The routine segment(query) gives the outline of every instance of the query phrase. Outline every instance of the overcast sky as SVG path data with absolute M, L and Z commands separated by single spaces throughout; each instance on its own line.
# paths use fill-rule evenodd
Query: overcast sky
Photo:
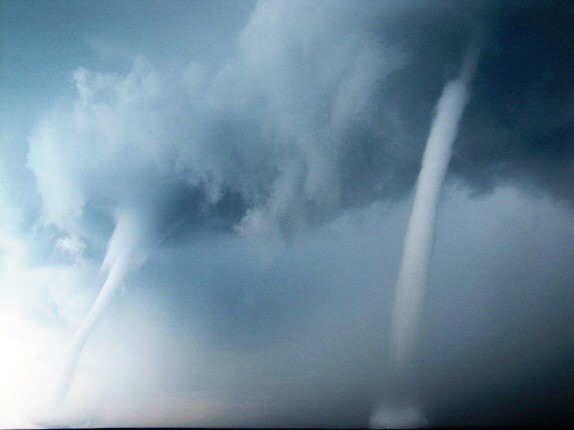
M 436 425 L 488 425 L 574 422 L 574 60 L 574 3 L 546 1 L 165 1 L 0 1 L 0 427 L 61 426 L 287 426 L 366 427 L 376 405 L 389 404 L 390 421 Z M 392 303 L 403 241 L 424 146 L 443 86 L 457 75 L 465 49 L 478 31 L 483 47 L 440 201 L 436 238 L 409 376 L 414 417 L 403 417 L 393 393 L 388 357 Z M 100 267 L 124 257 L 130 260 L 122 284 L 85 345 L 67 401 L 55 411 L 51 399 L 71 341 L 106 278 Z

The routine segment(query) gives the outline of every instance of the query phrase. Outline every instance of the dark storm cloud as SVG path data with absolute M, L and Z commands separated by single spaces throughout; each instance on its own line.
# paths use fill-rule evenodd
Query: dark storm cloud
M 30 160 L 52 221 L 80 214 L 85 207 L 121 204 L 110 200 L 133 199 L 153 201 L 153 194 L 184 188 L 186 183 L 200 191 L 192 197 L 181 195 L 180 201 L 204 200 L 213 206 L 228 193 L 236 203 L 232 218 L 245 235 L 295 238 L 350 207 L 364 207 L 378 198 L 402 198 L 414 184 L 434 105 L 444 82 L 453 76 L 471 34 L 479 27 L 486 41 L 470 108 L 454 151 L 452 172 L 478 191 L 492 188 L 497 182 L 509 179 L 543 188 L 557 196 L 570 199 L 567 189 L 572 169 L 572 65 L 567 56 L 574 37 L 569 21 L 573 12 L 569 3 L 556 3 L 553 8 L 530 4 L 434 3 L 432 7 L 415 2 L 350 5 L 314 3 L 261 3 L 240 35 L 238 54 L 217 72 L 195 62 L 166 79 L 155 67 L 140 62 L 126 75 L 91 73 L 79 68 L 74 77 L 82 100 L 66 123 L 75 122 L 68 131 L 58 129 L 59 117 L 51 119 L 54 142 L 48 142 L 50 130 L 42 129 L 32 138 Z M 49 149 L 59 166 L 41 164 L 48 159 L 41 149 L 62 144 L 68 154 L 84 145 L 91 145 L 90 154 L 82 152 L 67 160 L 61 150 Z M 191 208 L 182 208 L 175 217 L 191 216 Z M 105 153 L 107 144 L 116 146 L 112 153 Z M 125 191 L 117 192 L 118 183 L 124 183 Z M 96 167 L 105 157 L 111 163 Z M 47 196 L 53 188 L 59 197 Z
M 508 181 L 549 192 L 556 197 L 572 202 L 572 195 L 569 191 L 574 153 L 574 109 L 574 64 L 569 57 L 574 45 L 574 32 L 571 23 L 574 18 L 574 8 L 570 2 L 435 2 L 430 6 L 411 5 L 387 21 L 381 19 L 381 32 L 410 55 L 410 61 L 402 71 L 391 76 L 383 91 L 377 98 L 381 104 L 391 104 L 399 113 L 401 128 L 410 131 L 412 139 L 403 145 L 411 148 L 409 163 L 418 164 L 432 109 L 445 81 L 451 77 L 459 61 L 469 33 L 474 26 L 480 29 L 485 42 L 472 92 L 472 98 L 457 141 L 450 171 L 476 191 L 492 190 L 495 186 Z M 411 171 L 403 169 L 403 189 L 410 189 L 418 170 L 411 165 Z M 401 154 L 409 154 L 408 149 Z
M 572 204 L 571 184 L 573 180 L 574 140 L 574 65 L 569 54 L 574 47 L 574 30 L 571 23 L 574 18 L 574 8 L 571 2 L 535 2 L 523 7 L 515 3 L 492 13 L 488 22 L 490 49 L 485 51 L 475 85 L 475 101 L 470 107 L 460 141 L 461 145 L 453 160 L 452 170 L 477 188 L 488 189 L 503 181 L 513 181 L 544 190 Z

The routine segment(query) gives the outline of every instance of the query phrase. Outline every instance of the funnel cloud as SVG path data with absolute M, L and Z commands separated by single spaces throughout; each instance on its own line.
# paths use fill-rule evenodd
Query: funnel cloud
M 446 84 L 437 105 L 435 115 L 426 144 L 420 173 L 418 177 L 412 211 L 405 236 L 396 289 L 396 296 L 393 312 L 393 328 L 390 349 L 390 358 L 393 366 L 402 371 L 413 351 L 415 334 L 425 287 L 427 282 L 434 240 L 439 199 L 451 156 L 453 144 L 457 136 L 459 126 L 465 107 L 469 101 L 469 85 L 474 74 L 478 57 L 478 48 L 471 47 L 466 54 L 460 75 L 457 79 Z

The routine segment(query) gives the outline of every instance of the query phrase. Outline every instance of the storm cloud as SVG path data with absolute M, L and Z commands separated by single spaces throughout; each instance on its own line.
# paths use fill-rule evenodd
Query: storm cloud
M 123 72 L 92 71 L 80 67 L 71 75 L 78 95 L 72 105 L 52 112 L 30 134 L 28 162 L 37 179 L 47 222 L 86 235 L 90 226 L 78 226 L 86 210 L 112 211 L 116 205 L 149 206 L 186 210 L 186 204 L 216 206 L 226 194 L 237 195 L 233 220 L 245 234 L 294 237 L 352 207 L 362 207 L 385 197 L 402 198 L 413 186 L 433 108 L 444 82 L 454 74 L 473 27 L 483 26 L 488 41 L 473 90 L 473 99 L 454 158 L 452 172 L 478 191 L 504 180 L 529 182 L 567 200 L 571 156 L 568 134 L 572 120 L 570 74 L 572 66 L 564 59 L 574 37 L 567 23 L 572 8 L 565 2 L 553 6 L 474 3 L 463 5 L 443 1 L 432 6 L 414 2 L 349 5 L 342 3 L 259 3 L 238 36 L 236 54 L 218 69 L 190 59 L 186 66 L 165 72 L 138 54 Z M 175 203 L 153 202 L 155 195 L 164 195 L 169 189 L 174 195 L 161 198 Z M 200 191 L 194 196 L 175 197 L 186 192 L 185 187 Z M 162 223 L 170 224 L 168 214 Z
M 574 63 L 568 58 L 574 46 L 574 8 L 570 2 L 278 2 L 236 3 L 154 2 L 141 7 L 127 1 L 90 6 L 55 2 L 50 6 L 7 2 L 2 10 L 2 99 L 0 180 L 2 306 L 51 335 L 30 363 L 36 369 L 62 369 L 66 347 L 104 283 L 106 271 L 125 263 L 112 292 L 116 294 L 85 347 L 64 415 L 72 425 L 272 425 L 366 426 L 374 404 L 390 399 L 388 357 L 391 303 L 412 196 L 430 126 L 444 85 L 455 78 L 472 35 L 479 29 L 484 41 L 439 207 L 437 239 L 412 367 L 421 413 L 430 424 L 482 424 L 527 423 L 540 419 L 572 420 L 571 368 L 574 327 L 567 315 L 572 303 L 574 144 Z M 28 400 L 18 421 L 0 424 L 22 426 L 37 417 L 46 402 Z M 40 29 L 63 21 L 63 35 L 48 30 L 46 38 L 21 39 L 27 28 Z M 50 373 L 29 383 L 49 393 L 56 383 Z M 8 348 L 33 334 L 9 335 Z M 564 400 L 544 404 L 543 397 L 561 392 Z M 45 59 L 45 73 L 31 66 L 35 57 Z M 492 392 L 508 409 L 496 412 Z

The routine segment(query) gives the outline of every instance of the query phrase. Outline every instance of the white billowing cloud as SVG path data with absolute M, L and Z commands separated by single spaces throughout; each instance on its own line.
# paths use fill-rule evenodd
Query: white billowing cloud
M 156 160 L 159 164 L 161 160 L 157 153 L 150 154 L 156 149 L 161 130 L 158 126 L 159 116 L 150 105 L 158 96 L 158 90 L 154 84 L 154 77 L 148 66 L 139 62 L 124 76 L 112 74 L 91 73 L 81 67 L 72 75 L 79 95 L 72 109 L 52 112 L 51 116 L 38 125 L 29 140 L 30 147 L 28 162 L 36 176 L 39 189 L 42 195 L 45 220 L 71 232 L 77 231 L 81 233 L 78 223 L 90 198 L 103 199 L 104 204 L 111 204 L 107 200 L 124 198 L 130 186 L 135 186 L 135 176 Z
M 78 97 L 72 107 L 56 110 L 36 127 L 30 138 L 29 165 L 35 174 L 43 202 L 44 220 L 78 237 L 93 236 L 87 212 L 96 208 L 112 217 L 118 208 L 134 207 L 153 212 L 158 205 L 170 205 L 169 198 L 158 204 L 158 197 L 180 192 L 183 185 L 200 190 L 207 205 L 214 205 L 229 191 L 239 194 L 249 209 L 239 224 L 241 234 L 263 238 L 293 237 L 304 233 L 310 225 L 322 222 L 346 206 L 353 186 L 340 172 L 347 152 L 365 150 L 352 135 L 359 128 L 375 135 L 379 132 L 369 115 L 369 104 L 387 76 L 404 65 L 405 56 L 383 42 L 375 31 L 375 19 L 343 3 L 297 3 L 263 2 L 257 6 L 249 22 L 241 34 L 237 57 L 214 73 L 200 63 L 194 62 L 169 76 L 161 75 L 144 59 L 137 59 L 130 70 L 122 74 L 93 72 L 81 67 L 72 74 Z
M 358 146 L 347 134 L 368 118 L 368 104 L 387 75 L 404 65 L 404 56 L 373 37 L 374 23 L 346 4 L 300 3 L 295 7 L 275 2 L 260 3 L 242 34 L 240 54 L 242 70 L 245 77 L 245 92 L 260 99 L 266 108 L 262 115 L 263 132 L 280 158 L 279 171 L 268 199 L 248 213 L 241 223 L 240 230 L 247 234 L 267 233 L 268 229 L 294 235 L 304 232 L 309 219 L 335 213 L 342 205 L 341 187 L 345 186 L 345 179 L 340 176 L 340 164 L 344 162 L 345 146 Z

